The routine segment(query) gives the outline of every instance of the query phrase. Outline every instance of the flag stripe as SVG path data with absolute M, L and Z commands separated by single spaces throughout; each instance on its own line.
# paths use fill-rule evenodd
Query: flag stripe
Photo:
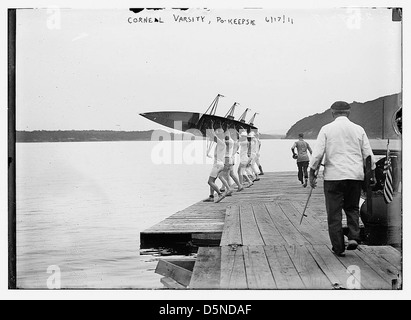
M 384 193 L 383 191 L 384 199 L 385 203 L 388 204 L 393 200 L 393 189 L 392 168 L 390 155 L 390 152 L 388 148 L 387 149 L 386 160 L 384 166 L 385 179 L 384 186 Z

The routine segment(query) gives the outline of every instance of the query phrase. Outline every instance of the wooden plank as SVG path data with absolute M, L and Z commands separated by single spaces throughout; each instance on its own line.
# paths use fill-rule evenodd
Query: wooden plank
M 210 205 L 206 206 L 197 206 L 189 208 L 185 210 L 172 215 L 167 218 L 167 219 L 192 218 L 212 219 L 217 218 L 224 218 L 224 209 L 222 208 L 218 210 L 210 210 Z
M 350 270 L 354 271 L 353 275 L 361 284 L 364 288 L 369 290 L 382 289 L 391 289 L 392 287 L 378 274 L 365 262 L 353 251 L 347 251 L 345 257 L 336 257 L 350 272 Z M 350 289 L 350 286 L 355 287 L 354 278 L 353 281 L 348 280 L 347 285 Z M 331 249 L 328 245 L 327 247 L 331 252 Z M 352 277 L 349 278 L 352 279 Z
M 317 245 L 313 246 L 306 246 L 317 263 L 324 273 L 328 278 L 334 288 L 339 289 L 347 288 L 347 282 L 349 279 L 350 274 L 347 269 L 325 245 Z M 361 284 L 361 289 L 365 289 L 364 288 Z
M 220 243 L 220 247 L 221 246 L 236 244 L 242 244 L 241 228 L 240 219 L 240 210 L 239 206 L 228 206 L 226 213 L 226 217 L 225 221 L 222 235 Z
M 197 260 L 194 266 L 194 268 L 190 283 L 189 284 L 189 288 L 196 289 L 219 289 L 220 279 L 221 253 L 221 247 L 200 247 L 198 251 Z
M 314 245 L 317 244 L 325 244 L 329 243 L 328 234 L 324 235 L 321 229 L 316 228 L 311 225 L 308 221 L 303 221 L 300 225 L 301 216 L 302 212 L 300 213 L 298 212 L 291 202 L 279 201 L 278 203 L 283 212 L 294 226 L 310 244 Z
M 211 204 L 200 201 L 192 205 L 185 209 L 181 210 L 155 225 L 145 230 L 140 234 L 141 244 L 141 248 L 149 248 L 168 247 L 177 249 L 178 251 L 182 244 L 180 235 L 190 241 L 193 234 L 218 234 L 223 232 L 226 211 L 226 207 L 230 205 L 237 205 L 248 204 L 258 205 L 263 202 L 268 202 L 273 203 L 274 200 L 290 200 L 305 204 L 307 189 L 302 188 L 296 178 L 296 172 L 292 172 L 286 172 L 266 173 L 254 186 L 239 193 L 234 193 L 232 197 L 227 197 L 219 204 Z M 324 197 L 322 193 L 322 184 L 319 183 L 316 194 L 313 194 L 310 201 L 310 208 L 321 208 L 321 211 L 315 213 L 319 220 L 325 220 L 325 216 Z M 287 225 L 283 226 L 283 222 L 275 221 L 274 226 L 285 239 L 289 243 L 301 243 L 308 242 L 301 235 L 287 234 L 291 231 Z M 276 239 L 271 239 L 269 226 L 265 229 L 260 226 L 257 221 L 261 217 L 255 217 L 256 223 L 259 229 L 263 243 L 277 243 Z M 199 241 L 197 245 L 214 245 L 219 243 L 213 240 L 211 241 Z M 261 243 L 249 243 L 256 245 L 262 244 Z M 275 228 L 270 230 L 275 232 Z M 278 229 L 279 224 L 282 228 Z
M 174 280 L 168 277 L 164 277 L 160 279 L 160 281 L 166 288 L 171 289 L 185 289 L 187 288 Z
M 248 288 L 246 279 L 246 275 L 243 251 L 241 246 L 236 247 L 234 251 L 231 246 L 222 246 L 221 249 L 221 268 L 220 289 L 246 289 Z
M 382 249 L 388 253 L 391 252 L 394 256 L 399 257 L 401 257 L 401 252 L 397 249 L 391 246 L 384 246 L 380 248 Z
M 264 245 L 264 242 L 262 238 L 255 219 L 251 204 L 245 204 L 240 206 L 240 221 L 241 225 L 242 245 Z
M 279 207 L 278 203 L 274 202 L 272 203 L 265 203 L 266 208 L 270 215 L 273 222 L 274 222 L 275 226 L 280 233 L 282 237 L 283 237 L 287 244 L 292 245 L 296 244 L 297 245 L 304 245 L 309 243 L 299 232 L 292 224 L 289 220 L 284 214 L 280 207 Z
M 204 231 L 208 231 L 214 233 L 218 232 L 222 232 L 224 224 L 223 222 L 219 223 L 207 223 L 203 224 L 199 223 L 179 222 L 180 223 L 158 225 L 157 227 L 142 233 L 145 234 L 149 233 L 174 232 L 181 232 L 179 233 L 195 232 L 199 233 Z
M 246 274 L 247 284 L 249 289 L 276 289 L 277 287 L 275 282 L 269 265 L 267 260 L 263 246 L 244 246 L 243 249 L 244 258 Z
M 172 221 L 167 221 L 161 224 L 147 230 L 145 233 L 150 232 L 155 232 L 162 231 L 167 229 L 184 231 L 198 228 L 205 229 L 219 229 L 213 232 L 221 232 L 224 224 L 224 222 L 211 221 L 209 222 L 199 221 L 181 220 L 177 220 L 173 223 Z
M 160 259 L 158 263 L 156 268 L 155 273 L 165 276 L 174 280 L 182 285 L 186 287 L 189 285 L 192 276 L 192 272 L 186 269 L 172 263 L 164 259 Z
M 181 258 L 174 257 L 170 258 L 164 259 L 163 260 L 180 267 L 190 271 L 192 272 L 195 264 L 196 260 L 195 258 Z
M 402 270 L 402 260 L 401 253 L 397 250 L 394 248 L 390 246 L 360 246 L 359 249 L 369 254 L 371 254 L 376 255 L 382 258 L 393 266 L 399 270 Z
M 314 259 L 311 255 L 308 250 L 305 246 L 294 245 L 292 246 L 285 246 L 286 249 L 294 265 L 304 284 L 307 289 L 332 289 L 332 284 L 330 281 L 319 267 Z
M 320 221 L 316 218 L 317 214 L 313 211 L 318 211 L 318 209 L 314 208 L 312 202 L 306 210 L 307 217 L 304 217 L 303 221 L 319 231 L 327 238 L 328 238 L 328 228 L 325 207 L 325 203 L 321 204 L 323 214 L 321 215 L 323 219 L 324 220 Z M 299 216 L 301 217 L 301 215 L 304 209 L 304 207 L 301 203 L 297 202 L 292 202 L 293 207 L 294 206 L 297 211 Z
M 305 289 L 305 286 L 296 269 L 284 246 L 280 245 L 274 246 L 264 246 L 264 248 L 271 271 L 278 289 Z
M 379 275 L 390 285 L 393 285 L 393 280 L 397 280 L 400 278 L 401 272 L 384 259 L 373 254 L 366 253 L 365 251 L 361 250 L 361 245 L 358 250 L 354 252 L 375 271 Z
M 217 221 L 213 219 L 189 218 L 191 219 L 166 219 L 160 224 L 157 225 L 161 226 L 165 225 L 174 226 L 180 224 L 184 226 L 191 225 L 199 225 L 203 224 L 207 225 L 212 224 L 219 224 L 224 223 L 224 220 L 218 221 Z M 152 229 L 154 229 L 155 225 Z
M 191 240 L 193 245 L 198 247 L 215 246 L 219 246 L 221 237 L 222 236 L 222 232 L 217 233 L 213 232 L 214 233 L 209 232 L 211 233 L 192 233 L 191 236 Z
M 281 244 L 285 242 L 284 238 L 282 236 L 275 226 L 275 225 L 270 216 L 264 204 L 256 204 L 252 206 L 257 225 L 264 243 L 266 245 L 272 245 Z

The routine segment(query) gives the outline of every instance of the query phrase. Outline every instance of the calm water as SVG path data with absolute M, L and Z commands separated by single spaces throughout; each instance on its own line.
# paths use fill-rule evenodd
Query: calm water
M 150 255 L 139 255 L 139 236 L 140 232 L 178 211 L 208 196 L 209 189 L 206 183 L 212 165 L 209 159 L 206 164 L 203 149 L 203 142 L 194 142 L 199 149 L 192 149 L 193 144 L 178 142 L 165 142 L 160 146 L 155 142 L 75 142 L 71 143 L 17 143 L 17 283 L 19 288 L 47 288 L 47 282 L 52 273 L 47 273 L 49 266 L 57 266 L 61 271 L 61 288 L 138 288 L 151 289 L 162 288 L 160 281 L 161 276 L 154 273 L 158 257 Z M 286 140 L 262 140 L 261 161 L 265 171 L 296 171 L 296 166 L 290 151 L 293 141 Z M 193 164 L 180 164 L 185 160 Z M 164 164 L 157 164 L 161 159 Z M 308 141 L 313 146 L 314 142 Z

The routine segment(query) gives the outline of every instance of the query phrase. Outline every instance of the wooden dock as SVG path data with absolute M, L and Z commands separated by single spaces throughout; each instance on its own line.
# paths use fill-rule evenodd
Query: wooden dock
M 360 246 L 358 250 L 347 253 L 346 257 L 338 257 L 333 254 L 328 245 L 301 246 L 297 245 L 279 245 L 261 246 L 254 245 L 232 247 L 228 246 L 214 247 L 201 247 L 198 254 L 188 289 L 218 289 L 222 290 L 249 289 L 280 289 L 291 290 L 295 289 L 316 290 L 349 289 L 384 290 L 398 289 L 401 281 L 401 260 L 400 253 L 392 247 L 388 246 L 371 247 L 367 246 Z
M 314 190 L 303 222 L 300 226 L 300 219 L 310 188 L 303 188 L 296 178 L 296 173 L 270 173 L 265 175 L 252 187 L 225 199 L 220 204 L 199 202 L 173 215 L 141 233 L 142 248 L 155 246 L 168 247 L 185 246 L 189 243 L 198 247 L 197 260 L 189 262 L 191 267 L 184 270 L 182 262 L 167 262 L 167 259 L 160 261 L 156 272 L 165 276 L 162 282 L 168 287 L 186 289 L 357 289 L 395 289 L 401 281 L 402 268 L 400 251 L 388 246 L 360 246 L 359 250 L 347 251 L 346 257 L 338 257 L 332 253 L 327 228 L 322 181 L 318 181 L 318 188 Z
M 389 290 L 396 287 L 401 276 L 401 256 L 399 251 L 389 246 L 360 246 L 359 250 L 347 251 L 345 257 L 337 257 L 331 250 L 327 231 L 315 217 L 309 215 L 300 226 L 299 222 L 303 207 L 292 202 L 283 200 L 264 203 L 235 205 L 227 208 L 225 223 L 219 247 L 200 248 L 188 288 L 195 289 L 377 289 Z
M 157 224 L 147 229 L 140 233 L 140 239 L 141 249 L 147 249 L 163 247 L 167 247 L 177 249 L 183 248 L 188 244 L 192 244 L 196 246 L 208 246 L 219 245 L 225 220 L 225 213 L 227 206 L 234 204 L 271 202 L 277 200 L 288 200 L 298 204 L 304 206 L 308 196 L 309 191 L 309 187 L 303 188 L 297 178 L 296 172 L 280 172 L 278 173 L 267 173 L 257 182 L 251 187 L 230 197 L 226 197 L 221 203 L 205 203 L 200 201 L 185 209 L 174 214 Z M 326 226 L 326 216 L 322 183 L 319 179 L 317 188 L 313 191 L 308 208 L 308 214 L 316 216 L 318 221 Z M 208 191 L 207 186 L 204 190 Z

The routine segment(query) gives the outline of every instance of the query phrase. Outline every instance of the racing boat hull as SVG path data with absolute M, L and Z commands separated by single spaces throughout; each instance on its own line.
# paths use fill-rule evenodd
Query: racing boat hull
M 140 115 L 150 120 L 166 127 L 185 132 L 197 133 L 201 133 L 202 136 L 206 136 L 206 130 L 211 128 L 214 123 L 214 128 L 221 127 L 224 129 L 234 128 L 238 131 L 242 130 L 246 130 L 249 132 L 258 128 L 253 125 L 251 125 L 244 122 L 213 115 L 189 112 L 171 111 L 163 111 L 159 112 L 155 112 L 141 113 Z

